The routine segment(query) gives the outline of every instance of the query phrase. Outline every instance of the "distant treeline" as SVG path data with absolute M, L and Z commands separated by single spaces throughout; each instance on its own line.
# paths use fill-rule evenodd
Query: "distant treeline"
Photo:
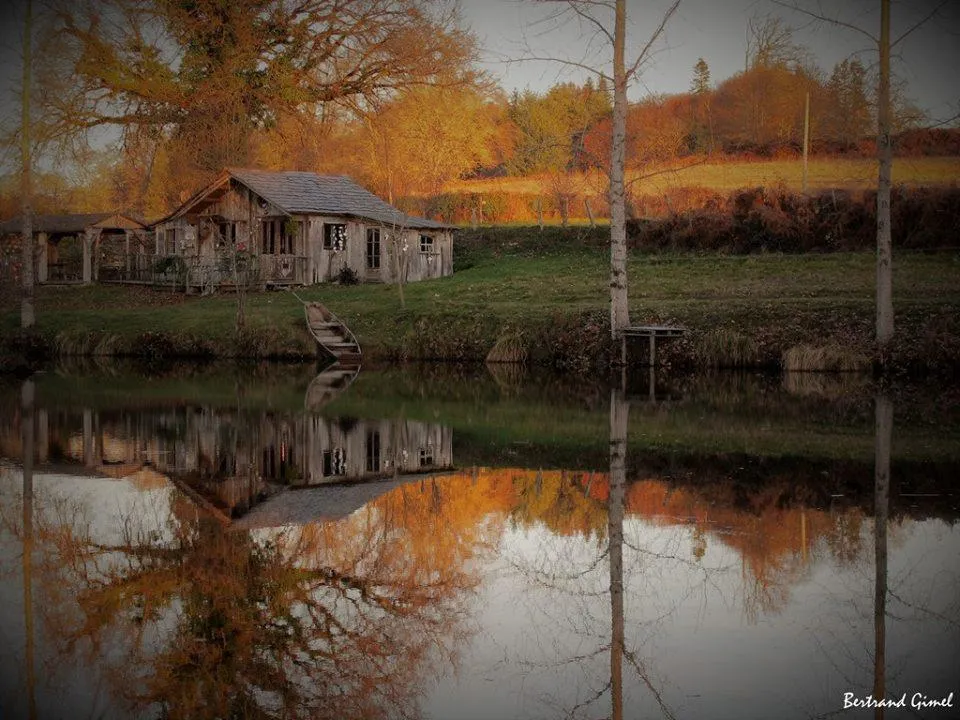
M 960 157 L 960 128 L 919 128 L 903 131 L 894 137 L 894 154 L 898 157 Z M 802 144 L 797 141 L 773 142 L 761 144 L 744 141 L 726 141 L 721 148 L 723 154 L 732 158 L 748 159 L 753 158 L 763 159 L 797 157 L 802 156 Z M 818 138 L 811 141 L 809 151 L 814 156 L 857 158 L 876 158 L 876 138 L 866 137 L 856 141 L 827 138 Z

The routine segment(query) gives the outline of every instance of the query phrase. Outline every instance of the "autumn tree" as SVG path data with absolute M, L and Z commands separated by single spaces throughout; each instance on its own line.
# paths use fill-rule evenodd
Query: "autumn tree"
M 714 143 L 711 113 L 711 96 L 712 92 L 710 68 L 702 56 L 694 66 L 694 74 L 691 84 L 692 106 L 692 121 L 690 131 L 690 144 L 692 151 L 711 151 Z
M 597 86 L 589 79 L 582 87 L 572 83 L 559 83 L 541 96 L 529 90 L 522 93 L 514 92 L 508 106 L 508 116 L 517 128 L 518 136 L 513 158 L 508 167 L 514 174 L 525 175 L 553 171 L 565 171 L 590 160 L 583 156 L 583 138 L 594 124 L 610 113 L 610 104 L 606 81 L 602 76 Z
M 360 158 L 363 175 L 370 186 L 393 202 L 398 197 L 413 193 L 438 194 L 446 183 L 492 161 L 498 109 L 481 89 L 465 86 L 420 86 L 403 91 L 396 99 L 365 118 L 360 131 L 365 158 Z
M 404 88 L 423 83 L 455 84 L 471 76 L 475 41 L 459 27 L 456 9 L 444 3 L 429 3 L 418 0 L 342 0 L 334 6 L 317 0 L 293 4 L 279 0 L 228 3 L 217 0 L 173 0 L 156 4 L 137 0 L 104 0 L 67 7 L 62 14 L 62 56 L 68 59 L 72 91 L 52 100 L 49 112 L 73 127 L 115 126 L 126 135 L 151 127 L 160 132 L 166 149 L 164 161 L 151 167 L 154 172 L 164 168 L 170 185 L 195 186 L 226 165 L 247 164 L 252 157 L 254 133 L 274 127 L 292 114 L 320 114 L 328 103 L 357 112 L 389 99 Z
M 826 99 L 829 110 L 827 118 L 828 124 L 823 133 L 828 137 L 847 144 L 855 143 L 867 135 L 873 122 L 870 104 L 866 70 L 860 61 L 855 58 L 842 60 L 834 66 L 826 86 Z

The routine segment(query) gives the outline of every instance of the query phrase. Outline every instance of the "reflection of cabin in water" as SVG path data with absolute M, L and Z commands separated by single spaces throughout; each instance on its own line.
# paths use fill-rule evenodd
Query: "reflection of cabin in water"
M 32 218 L 36 252 L 35 279 L 40 283 L 92 282 L 99 280 L 123 280 L 134 276 L 140 272 L 144 263 L 149 262 L 147 233 L 143 223 L 127 215 L 111 213 L 83 214 L 38 215 Z M 19 236 L 22 231 L 22 218 L 18 217 L 0 223 L 0 236 Z
M 230 514 L 242 513 L 273 488 L 312 485 L 378 478 L 452 468 L 452 431 L 446 427 L 409 420 L 374 420 L 332 419 L 316 415 L 263 413 L 254 415 L 202 408 L 175 408 L 132 411 L 55 410 L 38 409 L 35 414 L 36 459 L 41 466 L 62 465 L 116 477 L 127 476 L 146 467 L 187 483 Z M 19 430 L 11 422 L 0 435 L 0 452 L 13 457 L 19 456 Z

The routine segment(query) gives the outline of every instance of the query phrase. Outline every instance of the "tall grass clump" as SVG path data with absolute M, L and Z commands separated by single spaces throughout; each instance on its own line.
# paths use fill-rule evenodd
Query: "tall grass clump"
M 524 364 L 528 356 L 528 352 L 521 333 L 515 332 L 507 332 L 500 336 L 486 357 L 486 363 L 509 363 Z
M 800 372 L 861 372 L 870 368 L 871 363 L 869 358 L 863 353 L 856 349 L 838 345 L 815 346 L 804 344 L 788 348 L 782 355 L 782 366 L 785 371 L 793 373 Z
M 714 368 L 735 368 L 761 365 L 762 359 L 760 349 L 756 342 L 751 338 L 734 330 L 720 329 L 706 332 L 698 338 L 693 339 L 694 354 L 700 366 Z

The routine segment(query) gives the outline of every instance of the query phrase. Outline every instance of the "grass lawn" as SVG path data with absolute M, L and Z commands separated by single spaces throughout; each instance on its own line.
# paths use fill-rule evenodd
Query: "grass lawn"
M 351 327 L 368 353 L 391 356 L 428 357 L 482 358 L 500 335 L 510 329 L 523 331 L 535 351 L 554 340 L 558 327 L 582 325 L 584 314 L 593 314 L 601 323 L 607 312 L 608 251 L 571 241 L 543 247 L 532 232 L 530 243 L 462 243 L 457 250 L 457 270 L 452 277 L 410 284 L 404 287 L 405 307 L 401 307 L 395 285 L 317 286 L 297 291 L 306 299 L 323 301 Z M 631 316 L 634 323 L 675 322 L 687 326 L 694 337 L 723 327 L 777 345 L 768 351 L 777 355 L 788 345 L 838 336 L 838 342 L 869 341 L 873 327 L 874 259 L 872 252 L 798 255 L 631 255 L 629 269 Z M 114 286 L 41 288 L 38 295 L 38 328 L 46 337 L 110 336 L 126 348 L 143 333 L 162 333 L 177 339 L 213 343 L 213 352 L 233 341 L 237 299 L 230 295 L 185 298 L 168 292 Z M 895 305 L 904 335 L 941 335 L 953 343 L 960 307 L 960 252 L 930 254 L 901 252 L 895 255 Z M 278 291 L 247 296 L 247 326 L 260 335 L 258 350 L 311 353 L 314 345 L 306 331 L 300 302 L 289 293 Z M 0 316 L 0 329 L 5 334 L 15 331 L 19 318 L 15 307 L 7 307 Z

